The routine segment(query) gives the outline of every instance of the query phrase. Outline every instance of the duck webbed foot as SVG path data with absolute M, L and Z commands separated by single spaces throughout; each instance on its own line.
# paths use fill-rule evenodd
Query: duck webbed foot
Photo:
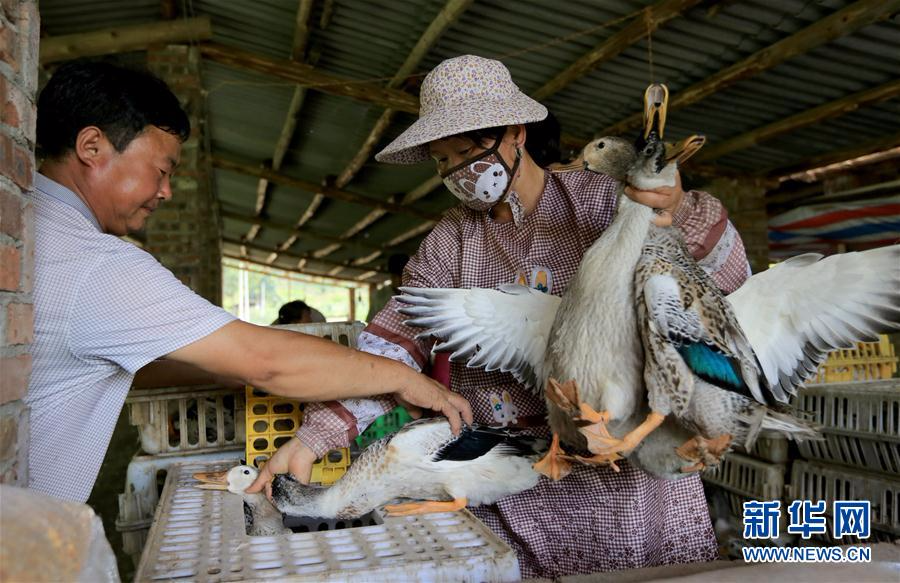
M 558 434 L 553 433 L 551 445 L 547 453 L 537 462 L 532 466 L 535 471 L 555 481 L 562 479 L 570 473 L 573 465 L 566 458 L 564 450 L 560 447 Z
M 698 435 L 683 444 L 675 450 L 678 456 L 693 463 L 680 469 L 684 473 L 701 471 L 709 467 L 715 467 L 720 463 L 721 459 L 730 449 L 732 438 L 731 434 L 724 434 L 712 439 L 707 439 Z
M 614 454 L 624 454 L 632 450 L 639 445 L 644 438 L 661 425 L 666 416 L 652 411 L 643 422 L 621 439 L 612 438 L 604 426 L 601 433 L 592 440 L 592 435 L 595 431 L 595 424 L 579 429 L 588 438 L 588 448 L 595 456 L 608 456 Z M 604 423 L 608 420 L 608 416 Z
M 387 515 L 391 517 L 416 515 L 420 514 L 457 511 L 463 509 L 467 504 L 467 498 L 456 498 L 451 501 L 427 501 L 415 502 L 392 505 L 386 505 L 384 508 Z
M 550 378 L 545 392 L 548 398 L 556 405 L 570 416 L 588 441 L 588 449 L 596 454 L 592 444 L 597 448 L 599 448 L 615 444 L 619 441 L 610 434 L 607 427 L 610 417 L 609 411 L 597 412 L 588 404 L 580 400 L 578 388 L 576 381 L 572 380 L 560 383 L 554 379 Z

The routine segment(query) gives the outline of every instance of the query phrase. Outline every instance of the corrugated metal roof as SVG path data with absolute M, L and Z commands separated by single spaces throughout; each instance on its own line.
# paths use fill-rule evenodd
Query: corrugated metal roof
M 650 79 L 667 83 L 673 95 L 852 3 L 847 0 L 736 0 L 721 2 L 704 1 L 625 50 L 545 100 L 567 133 L 585 138 L 638 111 L 643 91 Z M 828 102 L 895 80 L 900 69 L 900 29 L 896 16 L 824 44 L 669 115 L 670 137 L 703 131 L 711 145 Z M 624 18 L 653 3 L 649 0 L 590 1 L 586 0 L 476 0 L 430 49 L 416 71 L 424 73 L 446 58 L 468 53 L 502 59 L 524 92 L 536 90 L 601 41 L 621 30 L 630 21 Z M 336 76 L 387 84 L 444 3 L 440 0 L 335 0 L 327 27 L 319 26 L 325 1 L 316 0 L 310 23 L 309 53 L 318 55 L 317 67 Z M 207 98 L 213 152 L 259 163 L 271 159 L 294 88 L 281 80 L 206 62 L 202 71 Z M 358 150 L 383 110 L 351 99 L 309 91 L 282 172 L 315 183 L 340 173 Z M 894 98 L 724 156 L 714 162 L 729 171 L 756 173 L 900 131 L 900 99 Z M 196 0 L 178 4 L 192 15 L 210 15 L 215 41 L 271 57 L 287 58 L 291 51 L 298 2 L 294 0 Z M 159 0 L 41 0 L 43 31 L 56 35 L 159 20 Z M 407 192 L 433 175 L 430 166 L 396 167 L 377 164 L 371 158 L 344 189 L 382 199 Z M 224 210 L 251 214 L 255 202 L 257 178 L 216 170 L 217 192 Z M 365 206 L 332 201 L 322 207 L 305 227 L 336 237 L 369 212 Z M 277 185 L 272 191 L 267 215 L 281 222 L 296 222 L 314 194 Z M 366 230 L 366 241 L 380 244 L 421 223 L 417 218 L 390 214 Z M 414 205 L 436 213 L 455 202 L 442 188 Z M 286 232 L 264 227 L 254 243 L 271 247 L 285 239 Z M 399 113 L 378 146 L 384 146 L 414 119 Z M 250 225 L 242 220 L 224 220 L 225 238 L 240 239 Z M 325 246 L 322 240 L 302 237 L 290 250 L 299 254 Z M 344 261 L 361 255 L 358 247 L 347 247 L 327 257 L 328 261 Z M 411 252 L 420 237 L 398 247 Z M 295 266 L 296 260 L 278 260 L 280 266 Z M 268 253 L 252 251 L 252 257 L 263 260 Z

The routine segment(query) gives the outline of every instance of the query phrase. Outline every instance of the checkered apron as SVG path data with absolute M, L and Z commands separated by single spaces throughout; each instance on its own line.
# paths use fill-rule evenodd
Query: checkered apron
M 660 480 L 625 462 L 618 474 L 610 469 L 580 466 L 558 483 L 543 477 L 535 488 L 490 505 L 473 508 L 473 512 L 518 552 L 523 577 L 549 577 L 715 559 L 716 543 L 699 477 L 694 475 L 675 481 Z M 546 285 L 553 294 L 562 296 L 584 253 L 610 223 L 615 212 L 615 182 L 608 177 L 582 172 L 549 175 L 538 208 L 520 221 L 498 224 L 485 214 L 458 207 L 429 236 L 407 267 L 403 284 L 416 287 L 492 288 L 517 281 Z M 455 362 L 451 366 L 451 387 L 469 400 L 478 423 L 494 423 L 491 396 L 509 392 L 519 418 L 547 415 L 544 399 L 502 372 L 487 373 Z M 431 347 L 413 338 L 421 331 L 404 326 L 394 299 L 371 323 L 369 330 L 403 346 L 421 361 Z M 721 206 L 706 194 L 697 212 L 718 220 Z M 535 428 L 530 431 L 547 436 L 548 428 Z

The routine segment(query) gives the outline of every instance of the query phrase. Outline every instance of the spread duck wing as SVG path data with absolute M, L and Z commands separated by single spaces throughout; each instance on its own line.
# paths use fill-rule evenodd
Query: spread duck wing
M 495 290 L 482 288 L 460 289 L 428 288 L 401 288 L 403 294 L 397 299 L 410 305 L 399 309 L 401 313 L 411 317 L 405 324 L 426 329 L 419 337 L 435 336 L 438 340 L 434 350 L 450 353 L 452 362 L 464 362 L 470 367 L 511 373 L 518 381 L 535 390 L 542 378 L 542 368 L 550 330 L 560 302 L 560 298 L 524 286 L 508 285 Z

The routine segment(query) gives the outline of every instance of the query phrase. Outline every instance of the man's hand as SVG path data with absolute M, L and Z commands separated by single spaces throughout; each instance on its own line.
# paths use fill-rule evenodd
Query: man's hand
M 650 191 L 637 190 L 628 185 L 625 189 L 625 194 L 637 203 L 657 209 L 658 214 L 654 221 L 657 226 L 665 227 L 672 225 L 672 217 L 681 204 L 685 194 L 682 188 L 680 173 L 676 170 L 676 182 L 674 186 L 668 187 L 663 187 Z
M 258 477 L 246 491 L 248 493 L 255 493 L 265 488 L 267 497 L 271 497 L 271 491 L 270 484 L 275 475 L 289 472 L 299 481 L 304 484 L 308 484 L 310 479 L 312 466 L 316 460 L 316 455 L 297 438 L 293 438 L 281 446 L 262 468 Z
M 417 409 L 429 409 L 440 413 L 447 417 L 454 435 L 458 434 L 464 424 L 472 424 L 474 420 L 470 405 L 467 400 L 460 395 L 449 390 L 442 384 L 421 374 L 415 374 L 415 383 L 396 392 L 394 396 L 398 402 L 406 408 L 414 418 L 421 413 Z

